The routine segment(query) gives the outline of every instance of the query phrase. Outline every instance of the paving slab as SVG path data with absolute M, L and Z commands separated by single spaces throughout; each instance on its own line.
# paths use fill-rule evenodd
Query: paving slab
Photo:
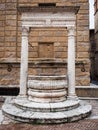
M 70 123 L 55 125 L 36 125 L 26 124 L 20 123 L 12 124 L 4 125 L 0 125 L 0 130 L 98 130 L 98 120 L 91 120 L 93 121 L 89 120 L 82 120 L 84 121 L 80 121 L 75 123 Z

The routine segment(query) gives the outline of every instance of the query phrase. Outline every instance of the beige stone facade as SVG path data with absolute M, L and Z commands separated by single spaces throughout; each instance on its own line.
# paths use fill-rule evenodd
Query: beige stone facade
M 19 7 L 27 7 L 32 8 L 30 7 L 40 6 L 40 3 L 52 3 L 57 6 L 80 6 L 80 8 L 76 16 L 76 85 L 81 86 L 88 86 L 90 83 L 90 70 L 89 49 L 89 45 L 90 47 L 89 40 L 89 9 L 88 0 L 77 0 L 79 1 L 71 0 L 67 1 L 67 0 L 36 0 L 30 1 L 32 0 L 1 0 L 0 3 L 0 84 L 5 86 L 12 85 L 19 85 L 20 62 L 21 40 L 22 27 L 21 26 L 21 13 L 19 9 Z M 38 75 L 51 75 L 66 74 L 67 72 L 67 61 L 68 37 L 67 30 L 64 28 L 55 28 L 57 27 L 51 28 L 38 28 L 34 27 L 36 28 L 30 28 L 29 39 L 29 74 Z
M 97 68 L 98 64 L 98 0 L 95 0 L 95 5 L 94 3 L 95 7 L 95 44 L 96 42 L 95 49 L 95 79 L 98 80 L 98 66 Z

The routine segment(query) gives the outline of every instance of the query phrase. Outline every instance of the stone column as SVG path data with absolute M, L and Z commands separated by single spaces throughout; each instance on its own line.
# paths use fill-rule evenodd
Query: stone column
M 73 26 L 69 27 L 67 27 L 68 33 L 68 97 L 66 98 L 71 99 L 76 99 L 75 84 L 75 27 Z
M 28 38 L 29 28 L 27 27 L 22 27 L 22 38 L 21 53 L 21 62 L 20 77 L 20 92 L 19 96 L 21 96 L 26 97 L 27 95 L 27 84 L 28 70 Z

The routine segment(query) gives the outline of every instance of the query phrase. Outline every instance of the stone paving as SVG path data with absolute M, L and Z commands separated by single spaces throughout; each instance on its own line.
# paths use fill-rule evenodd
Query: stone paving
M 98 99 L 94 100 L 85 100 L 87 101 L 91 104 L 92 104 L 93 109 L 92 112 L 91 116 L 88 118 L 87 119 L 72 123 L 68 123 L 55 125 L 38 125 L 26 124 L 13 121 L 9 119 L 3 115 L 2 114 L 1 108 L 4 101 L 4 98 L 0 97 L 0 130 L 19 130 L 17 129 L 22 130 L 98 130 Z
M 85 121 L 80 121 L 77 123 L 64 124 L 54 125 L 37 125 L 23 124 L 14 124 L 2 125 L 0 126 L 0 130 L 98 130 L 98 120 L 91 120 L 93 121 L 87 120 L 83 120 Z

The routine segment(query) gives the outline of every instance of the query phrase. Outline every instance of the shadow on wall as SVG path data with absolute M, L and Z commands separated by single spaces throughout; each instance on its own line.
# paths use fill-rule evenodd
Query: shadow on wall
M 0 87 L 0 95 L 3 96 L 17 96 L 19 93 L 19 88 L 13 88 L 15 87 L 11 88 L 8 88 Z

